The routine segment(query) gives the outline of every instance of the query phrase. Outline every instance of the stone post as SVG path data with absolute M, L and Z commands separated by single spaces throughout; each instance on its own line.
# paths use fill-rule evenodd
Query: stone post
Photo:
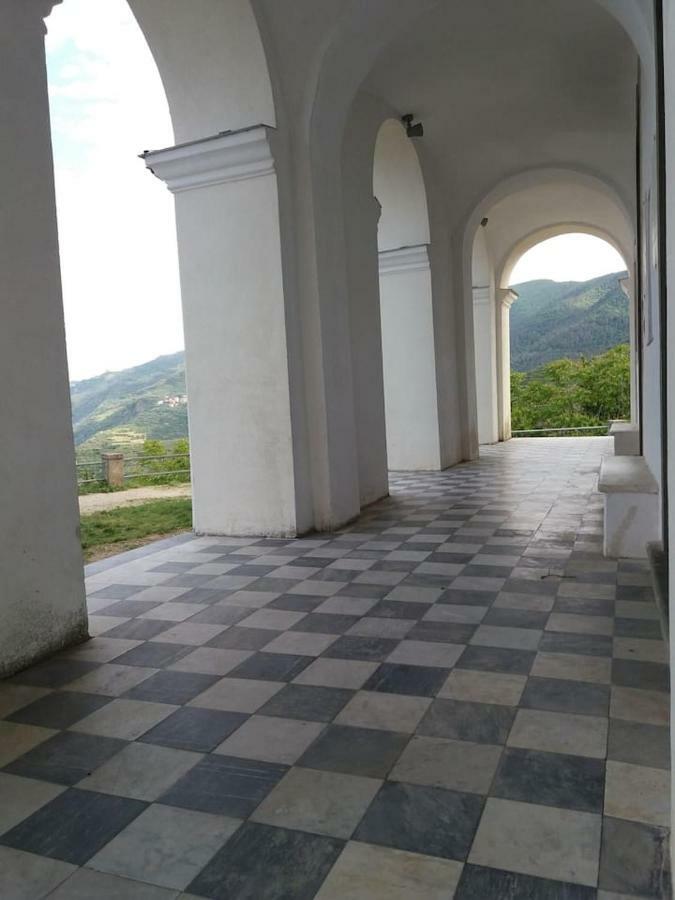
M 121 453 L 102 453 L 101 455 L 104 479 L 110 487 L 124 487 L 124 455 Z

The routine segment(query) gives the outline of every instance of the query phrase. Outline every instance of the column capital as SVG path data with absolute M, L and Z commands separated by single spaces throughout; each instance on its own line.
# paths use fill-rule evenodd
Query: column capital
M 473 302 L 475 306 L 488 305 L 491 300 L 491 290 L 489 285 L 485 286 L 473 286 L 472 289 Z
M 41 34 L 45 34 L 47 30 L 44 20 L 51 14 L 54 6 L 62 2 L 62 0 L 5 0 L 0 6 L 0 22 L 7 36 L 11 38 L 11 31 L 21 28 L 30 30 L 37 29 Z
M 429 269 L 429 244 L 420 244 L 413 246 L 408 246 L 382 251 L 378 253 L 380 275 L 385 275 L 425 269 Z
M 165 182 L 170 191 L 174 193 L 272 174 L 275 170 L 272 146 L 274 128 L 262 124 L 243 129 L 225 132 L 165 149 L 144 152 L 141 157 L 150 171 Z
M 519 296 L 516 292 L 509 288 L 500 288 L 498 291 L 498 298 L 503 308 L 509 309 L 518 298 Z

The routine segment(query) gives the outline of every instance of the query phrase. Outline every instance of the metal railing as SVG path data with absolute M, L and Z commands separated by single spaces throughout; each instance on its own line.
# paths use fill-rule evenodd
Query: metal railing
M 172 478 L 177 475 L 183 481 L 189 481 L 190 472 L 189 453 L 171 453 L 150 456 L 138 455 L 125 457 L 120 453 L 108 453 L 102 452 L 99 460 L 81 461 L 76 463 L 77 481 L 79 486 L 98 484 L 119 488 L 123 487 L 126 482 L 141 479 Z M 168 465 L 169 460 L 173 463 L 185 461 L 176 467 Z
M 76 463 L 77 479 L 78 485 L 90 484 L 105 481 L 104 474 L 104 466 L 102 460 L 86 462 Z
M 604 434 L 608 434 L 609 423 L 604 425 L 567 427 L 561 428 L 539 428 L 512 430 L 512 436 L 532 435 L 543 434 L 557 434 L 575 432 L 595 432 L 599 431 Z
M 165 471 L 153 469 L 142 471 L 143 465 L 152 462 L 162 462 L 168 460 L 174 460 L 185 459 L 189 462 L 189 453 L 178 453 L 174 454 L 166 454 L 155 456 L 146 456 L 124 457 L 124 479 L 127 480 L 144 477 L 168 477 L 181 474 L 188 474 L 191 472 L 189 465 L 185 468 L 175 469 L 169 469 Z M 127 464 L 135 465 L 138 467 L 133 471 L 128 471 Z

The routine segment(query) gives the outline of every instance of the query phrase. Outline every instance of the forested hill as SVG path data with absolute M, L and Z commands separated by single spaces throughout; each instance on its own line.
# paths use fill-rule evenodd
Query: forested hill
M 71 383 L 73 426 L 76 444 L 104 448 L 131 441 L 149 438 L 165 440 L 187 436 L 187 407 L 184 354 L 181 352 L 159 357 L 147 363 L 117 372 L 110 372 L 82 381 Z
M 629 341 L 629 302 L 618 281 L 627 273 L 623 272 L 603 276 L 584 282 L 556 282 L 548 280 L 538 280 L 512 286 L 520 297 L 511 307 L 511 366 L 514 371 L 532 371 L 556 359 L 597 356 L 612 347 Z

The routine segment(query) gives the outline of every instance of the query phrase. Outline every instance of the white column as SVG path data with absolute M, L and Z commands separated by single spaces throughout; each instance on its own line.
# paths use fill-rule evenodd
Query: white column
M 498 419 L 496 317 L 493 291 L 489 286 L 476 286 L 472 288 L 474 329 L 478 438 L 480 444 L 496 443 L 499 439 L 499 423 Z
M 377 226 L 381 209 L 377 198 L 365 196 L 356 208 L 360 215 L 352 215 L 349 226 L 345 229 L 349 286 L 349 303 L 354 399 L 354 412 L 357 441 L 359 477 L 359 497 L 362 508 L 388 494 L 387 453 L 380 304 L 377 257 Z
M 439 411 L 431 277 L 428 244 L 383 251 L 379 255 L 382 339 L 387 448 L 389 468 L 395 470 L 436 470 L 443 467 L 440 439 Z
M 291 394 L 292 364 L 299 365 L 296 352 L 291 353 L 290 316 L 284 282 L 279 192 L 273 147 L 274 129 L 258 126 L 143 155 L 147 165 L 175 194 L 179 258 L 183 304 L 192 463 L 194 528 L 199 533 L 293 535 L 312 527 L 311 498 L 307 481 L 300 473 L 297 431 Z
M 497 290 L 497 376 L 498 398 L 499 440 L 505 441 L 511 439 L 511 385 L 510 340 L 510 308 L 518 297 L 516 292 L 508 288 Z
M 0 356 L 2 447 L 0 451 L 0 676 L 7 675 L 47 654 L 86 638 L 87 629 L 67 364 L 62 303 L 44 43 L 44 19 L 54 4 L 45 0 L 0 0 L 0 104 L 2 131 L 0 142 Z

